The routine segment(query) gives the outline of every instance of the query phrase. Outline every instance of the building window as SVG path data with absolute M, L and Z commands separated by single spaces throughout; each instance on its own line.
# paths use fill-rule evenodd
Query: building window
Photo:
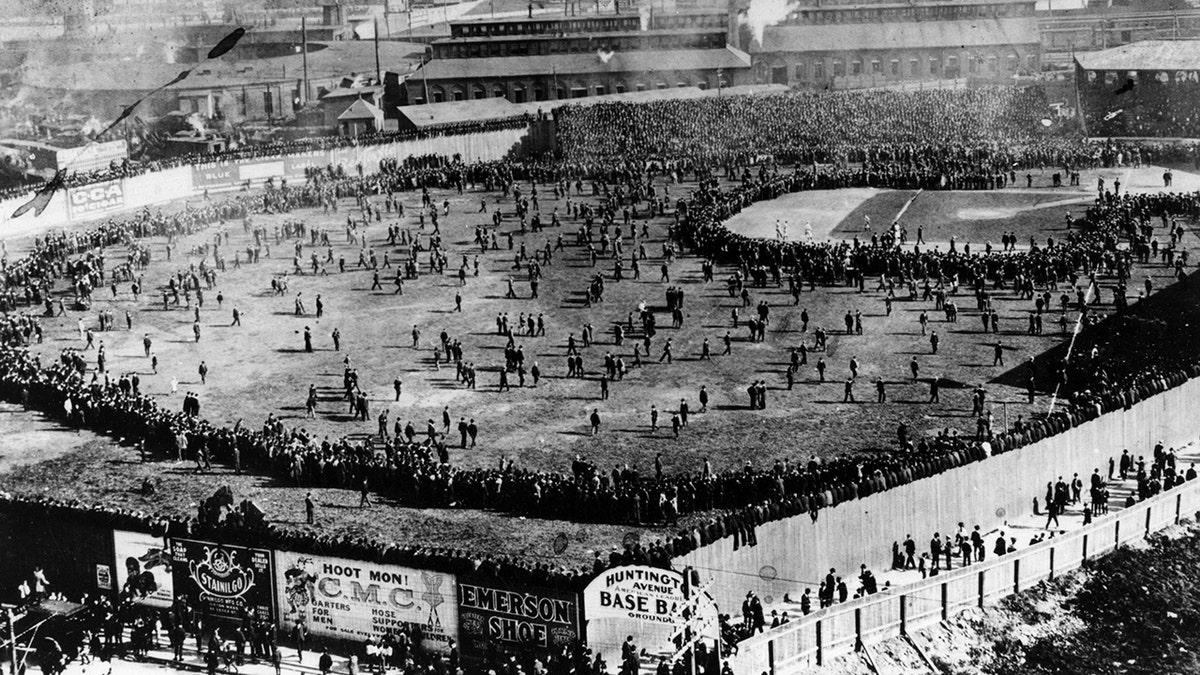
M 939 57 L 929 57 L 929 73 L 932 75 L 936 75 L 940 74 L 941 70 L 941 65 Z
M 957 56 L 951 56 L 947 59 L 946 68 L 946 74 L 952 77 L 957 77 L 959 73 L 959 65 Z
M 794 76 L 796 80 L 805 80 L 807 75 L 806 64 L 802 63 L 798 63 L 794 69 Z
M 819 60 L 814 63 L 813 74 L 813 78 L 816 80 L 825 80 L 825 65 L 823 60 Z
M 861 75 L 863 71 L 863 65 L 862 60 L 856 59 L 851 62 L 851 75 Z
M 909 75 L 914 77 L 919 75 L 919 59 L 911 59 L 909 63 Z
M 1031 54 L 1026 56 L 1027 65 L 1027 69 L 1031 72 L 1035 72 L 1037 69 L 1037 58 L 1036 54 Z
M 265 91 L 263 94 L 263 108 L 265 113 L 268 118 L 273 117 L 274 113 L 273 99 L 270 91 Z
M 871 70 L 872 74 L 882 74 L 883 70 L 881 61 L 877 59 L 871 61 Z
M 477 100 L 486 98 L 486 92 L 485 88 L 481 85 L 474 85 L 472 88 L 472 94 L 471 98 Z
M 646 85 L 643 83 L 639 82 L 635 84 L 635 91 L 640 92 L 646 91 Z
M 493 97 L 498 98 L 504 98 L 507 93 L 505 85 L 499 84 L 501 85 L 495 85 L 493 89 Z
M 833 59 L 833 77 L 841 77 L 845 75 L 845 67 L 843 61 L 840 59 Z
M 1008 54 L 1006 61 L 1006 68 L 1008 72 L 1016 73 L 1018 67 L 1018 62 L 1016 54 Z
M 893 59 L 890 63 L 891 67 L 890 72 L 892 76 L 901 76 L 900 60 Z

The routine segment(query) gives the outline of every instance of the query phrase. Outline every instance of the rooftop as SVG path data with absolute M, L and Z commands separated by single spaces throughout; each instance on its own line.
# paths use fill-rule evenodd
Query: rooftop
M 641 21 L 638 13 L 616 14 L 580 14 L 576 16 L 568 16 L 556 13 L 554 14 L 535 14 L 531 20 L 527 15 L 490 17 L 475 15 L 468 15 L 461 19 L 449 21 L 451 25 L 509 24 L 559 22 L 596 21 L 611 19 L 619 19 Z
M 752 49 L 755 53 L 772 52 L 817 52 L 836 51 L 914 49 L 947 47 L 966 48 L 1016 44 L 1039 44 L 1037 22 L 1034 17 L 1019 18 L 978 18 L 967 20 L 770 26 L 765 29 L 762 45 Z
M 265 83 L 286 82 L 294 84 L 303 72 L 303 55 L 297 53 L 275 58 L 239 59 L 237 49 L 220 58 L 201 64 L 167 64 L 160 61 L 112 60 L 64 64 L 31 61 L 27 66 L 23 82 L 30 86 L 51 89 L 71 89 L 79 91 L 151 91 L 173 79 L 186 69 L 191 71 L 187 78 L 172 86 L 173 90 L 222 89 Z M 336 41 L 318 44 L 323 48 L 311 50 L 308 55 L 309 78 L 313 80 L 347 76 L 351 72 L 375 74 L 374 42 Z M 425 46 L 406 42 L 380 41 L 379 46 L 381 63 L 389 70 L 406 73 L 420 62 Z
M 489 98 L 405 106 L 399 107 L 399 112 L 418 128 L 423 128 L 469 121 L 479 121 L 509 118 L 527 114 L 534 115 L 541 111 L 548 114 L 555 108 L 566 106 L 582 106 L 618 102 L 632 103 L 712 97 L 717 95 L 732 96 L 776 93 L 788 91 L 787 85 L 743 85 L 723 88 L 719 91 L 712 89 L 703 90 L 695 87 L 675 87 L 663 90 L 650 90 L 563 100 L 544 101 L 515 104 L 503 98 Z
M 817 10 L 868 10 L 893 9 L 915 7 L 941 7 L 961 5 L 1034 4 L 1038 0 L 955 0 L 951 3 L 944 0 L 923 0 L 880 2 L 865 2 L 861 0 L 853 0 L 841 3 L 822 2 L 819 6 L 811 4 L 806 4 L 793 8 L 793 12 Z M 1060 0 L 1053 0 L 1056 4 Z
M 338 120 L 378 119 L 383 116 L 382 110 L 378 107 L 362 99 L 358 99 L 351 104 L 345 111 L 338 116 Z
M 648 36 L 674 36 L 724 34 L 724 30 L 720 27 L 690 27 L 692 28 L 614 31 L 594 33 L 544 34 L 524 34 L 460 37 L 454 37 L 442 38 L 434 41 L 434 45 L 484 43 L 489 43 L 505 41 L 544 41 L 587 38 L 597 41 L 606 41 L 617 38 Z
M 378 94 L 384 91 L 383 85 L 369 85 L 365 86 L 352 88 L 341 88 L 332 90 L 320 97 L 323 100 L 343 98 L 358 97 L 368 94 Z
M 437 59 L 428 62 L 418 73 L 429 79 L 464 79 L 539 76 L 553 73 L 562 76 L 574 74 L 609 73 L 633 73 L 671 71 L 691 71 L 721 68 L 738 69 L 751 67 L 749 56 L 733 47 L 719 49 L 693 49 L 616 52 L 605 62 L 595 53 L 508 57 Z
M 1164 40 L 1143 41 L 1101 51 L 1077 53 L 1075 59 L 1084 70 L 1200 70 L 1200 39 L 1174 41 Z

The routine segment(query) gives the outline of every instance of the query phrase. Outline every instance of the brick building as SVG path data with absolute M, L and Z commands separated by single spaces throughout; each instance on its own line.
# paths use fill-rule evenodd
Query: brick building
M 784 84 L 804 88 L 847 88 L 904 82 L 964 78 L 980 80 L 1010 81 L 1015 74 L 1040 71 L 1040 47 L 1034 0 L 916 0 L 909 2 L 856 3 L 852 4 L 823 2 L 795 9 L 783 23 L 765 28 L 761 42 L 751 40 L 755 82 Z

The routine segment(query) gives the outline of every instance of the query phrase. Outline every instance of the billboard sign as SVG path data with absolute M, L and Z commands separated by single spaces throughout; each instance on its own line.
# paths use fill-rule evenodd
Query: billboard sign
M 640 622 L 674 624 L 685 599 L 683 589 L 684 577 L 679 572 L 646 566 L 635 566 L 616 567 L 605 571 L 588 584 L 584 592 L 584 605 L 589 622 L 600 619 L 617 618 Z
M 105 142 L 90 142 L 80 147 L 60 149 L 56 151 L 56 169 L 79 172 L 87 172 L 99 169 L 109 169 L 113 161 L 120 161 L 128 158 L 128 147 L 125 139 Z
M 458 612 L 460 641 L 464 655 L 482 656 L 486 654 L 489 642 L 497 646 L 515 648 L 526 646 L 542 647 L 566 645 L 577 641 L 581 636 L 578 597 L 573 593 L 538 587 L 517 587 L 492 581 L 473 583 L 460 578 L 458 585 Z
M 171 559 L 175 595 L 189 599 L 189 603 L 203 614 L 217 619 L 240 620 L 247 609 L 257 619 L 273 621 L 274 613 L 272 558 L 269 551 L 193 540 L 171 539 Z
M 620 645 L 627 635 L 638 635 L 638 645 L 654 653 L 674 653 L 679 646 L 674 639 L 679 626 L 685 621 L 685 616 L 691 617 L 699 634 L 714 639 L 718 629 L 717 608 L 706 592 L 700 591 L 689 600 L 684 593 L 684 576 L 680 572 L 641 565 L 631 565 L 605 570 L 589 583 L 583 592 L 587 642 L 602 658 L 614 664 L 621 661 Z
M 291 182 L 304 182 L 306 178 L 305 170 L 313 168 L 325 169 L 328 164 L 329 154 L 323 151 L 319 152 L 314 151 L 306 153 L 285 156 L 283 174 L 285 178 Z
M 242 183 L 238 165 L 233 163 L 222 163 L 209 165 L 191 166 L 193 191 L 200 192 L 207 190 L 219 190 L 237 187 Z
M 278 610 L 282 629 L 290 632 L 298 622 L 304 621 L 311 635 L 358 641 L 399 629 L 420 628 L 424 648 L 448 653 L 450 639 L 458 637 L 458 620 L 455 601 L 456 583 L 453 575 L 341 558 L 277 551 L 275 555 Z
M 163 608 L 171 607 L 174 597 L 171 557 L 164 538 L 145 533 L 114 530 L 113 534 L 115 557 L 116 583 L 118 590 L 141 604 Z
M 84 186 L 69 188 L 67 192 L 70 217 L 73 219 L 121 210 L 125 205 L 125 191 L 123 179 L 117 179 Z
M 269 179 L 277 179 L 284 176 L 284 162 L 280 160 L 251 163 L 244 163 L 239 166 L 239 178 L 243 181 L 249 180 L 254 182 L 255 184 L 263 182 Z

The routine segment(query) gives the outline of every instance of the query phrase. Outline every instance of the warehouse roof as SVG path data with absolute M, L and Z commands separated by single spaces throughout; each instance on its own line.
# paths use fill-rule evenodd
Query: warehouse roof
M 414 77 L 425 77 L 429 79 L 464 79 L 539 76 L 553 73 L 559 75 L 603 73 L 629 73 L 703 70 L 720 68 L 729 69 L 750 68 L 750 60 L 748 55 L 732 47 L 719 49 L 693 49 L 616 52 L 604 62 L 597 53 L 482 58 L 436 59 L 428 62 Z
M 1200 70 L 1200 40 L 1180 40 L 1176 41 L 1157 40 L 1134 43 L 1101 51 L 1080 53 L 1076 54 L 1076 60 L 1084 70 Z
M 941 48 L 966 48 L 1018 44 L 1037 44 L 1039 40 L 1036 18 L 986 18 L 950 21 L 925 21 L 874 23 L 769 26 L 765 29 L 762 45 L 754 48 L 754 52 L 815 52 Z
M 32 61 L 27 67 L 23 82 L 30 86 L 46 89 L 69 89 L 83 91 L 149 91 L 169 82 L 186 70 L 192 71 L 186 78 L 172 86 L 172 90 L 223 89 L 265 83 L 284 82 L 294 84 L 304 71 L 303 55 L 297 53 L 279 57 L 252 59 L 237 58 L 242 54 L 235 49 L 221 58 L 198 64 L 173 64 L 134 60 L 113 60 L 62 64 Z M 336 41 L 322 44 L 308 53 L 309 78 L 315 80 L 333 77 L 344 77 L 353 72 L 373 74 L 375 69 L 374 43 L 370 42 Z M 381 41 L 379 45 L 380 59 L 391 70 L 405 73 L 420 62 L 425 46 L 412 43 Z

